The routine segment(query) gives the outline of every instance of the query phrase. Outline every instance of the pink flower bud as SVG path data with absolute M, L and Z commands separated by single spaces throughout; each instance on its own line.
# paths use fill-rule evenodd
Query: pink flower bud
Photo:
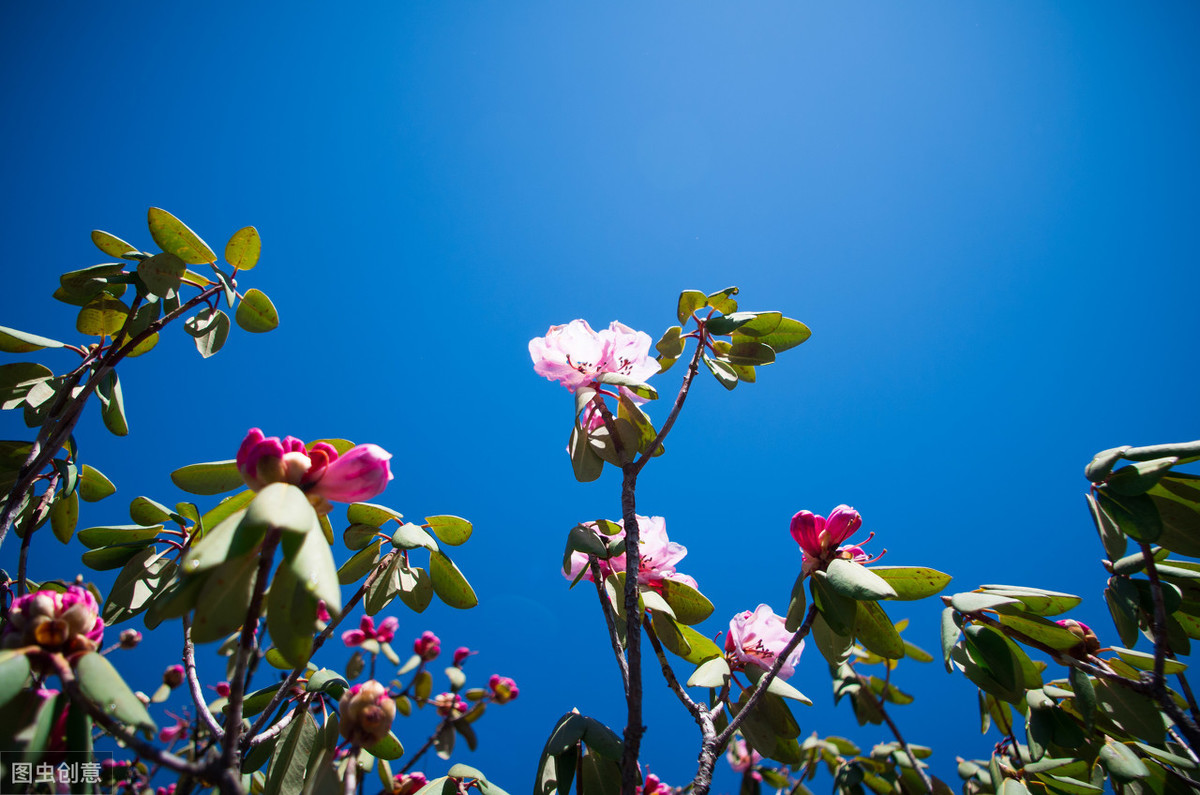
M 440 717 L 459 717 L 467 711 L 468 707 L 466 703 L 455 693 L 446 692 L 438 695 L 433 698 L 431 702 L 435 707 Z
M 517 698 L 519 694 L 519 689 L 514 681 L 510 678 L 501 676 L 497 674 L 493 674 L 489 680 L 489 686 L 492 692 L 492 700 L 498 704 L 504 704 Z
M 184 681 L 184 669 L 182 665 L 177 664 L 168 667 L 164 672 L 163 677 L 163 684 L 172 689 L 177 687 Z
M 215 690 L 219 697 L 227 697 L 230 695 L 231 689 L 229 682 L 223 681 L 215 685 Z
M 331 621 L 331 617 L 324 600 L 319 600 L 317 607 L 317 617 L 319 620 L 327 623 Z
M 394 639 L 396 631 L 398 627 L 398 619 L 394 617 L 386 617 L 379 625 L 375 634 L 376 640 L 382 643 L 389 643 Z
M 142 641 L 142 634 L 138 631 L 134 629 L 125 629 L 119 637 L 120 648 L 125 649 L 133 649 Z
M 388 462 L 392 456 L 378 445 L 367 444 L 356 446 L 330 464 L 312 490 L 329 501 L 346 502 L 357 502 L 373 498 L 383 492 L 389 481 L 393 479 Z
M 341 457 L 329 443 L 317 442 L 308 450 L 302 441 L 293 437 L 265 437 L 259 428 L 251 428 L 241 445 L 236 458 L 237 468 L 248 487 L 256 491 L 273 482 L 284 482 L 297 486 L 306 492 L 319 512 L 329 512 L 328 501 L 351 502 L 369 499 L 381 493 L 392 478 L 388 463 L 391 455 L 375 444 L 357 445 Z
M 1056 620 L 1058 625 L 1068 630 L 1080 640 L 1077 646 L 1068 651 L 1072 656 L 1085 658 L 1098 653 L 1101 647 L 1100 642 L 1096 634 L 1087 624 L 1072 619 Z
M 376 681 L 370 680 L 361 684 L 351 687 L 344 693 L 339 702 L 340 722 L 340 733 L 353 744 L 360 746 L 370 746 L 387 736 L 393 721 L 396 710 L 395 703 L 383 685 Z
M 421 636 L 414 641 L 414 653 L 418 655 L 423 661 L 431 661 L 437 658 L 440 653 L 440 640 L 432 631 L 425 631 Z
M 428 782 L 427 778 L 421 772 L 412 772 L 414 773 L 396 775 L 393 780 L 393 784 L 392 795 L 412 795 L 426 785 Z
M 465 660 L 471 655 L 476 653 L 465 647 L 459 647 L 454 651 L 453 658 L 453 666 L 462 668 L 461 667 Z

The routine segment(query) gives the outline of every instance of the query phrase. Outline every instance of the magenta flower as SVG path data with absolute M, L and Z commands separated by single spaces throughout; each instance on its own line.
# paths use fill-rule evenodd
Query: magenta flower
M 377 629 L 371 616 L 365 615 L 361 618 L 359 629 L 349 630 L 342 634 L 343 643 L 348 647 L 361 646 L 365 640 L 374 640 L 381 643 L 389 642 L 395 637 L 395 632 L 398 627 L 398 619 L 394 617 L 385 618 Z
M 803 551 L 803 571 L 808 572 L 837 556 L 839 545 L 850 537 L 861 527 L 862 519 L 858 512 L 846 505 L 839 505 L 833 510 L 828 519 L 805 510 L 800 511 L 793 516 L 790 526 L 791 534 Z M 861 553 L 861 549 L 855 547 L 850 551 L 856 550 Z
M 43 590 L 17 597 L 9 608 L 8 621 L 0 638 L 0 648 L 14 648 L 36 645 L 48 651 L 72 654 L 93 651 L 99 647 L 103 636 L 104 622 L 99 616 L 99 606 L 92 594 L 82 586 L 72 585 L 63 593 L 51 590 Z
M 671 787 L 663 783 L 659 777 L 654 774 L 647 772 L 643 784 L 639 789 L 640 795 L 665 795 L 673 790 Z
M 176 664 L 170 666 L 164 671 L 163 678 L 163 684 L 172 689 L 178 687 L 183 681 L 185 672 L 182 665 Z
M 767 604 L 760 604 L 754 612 L 746 611 L 738 614 L 731 620 L 725 645 L 726 655 L 732 669 L 743 670 L 750 664 L 767 671 L 771 669 L 780 653 L 791 639 L 793 633 L 786 631 L 784 618 L 775 614 Z M 804 647 L 802 640 L 785 660 L 778 674 L 780 679 L 787 679 L 793 674 Z
M 640 560 L 638 581 L 642 584 L 660 591 L 664 581 L 668 580 L 682 583 L 694 588 L 698 587 L 693 577 L 677 572 L 675 566 L 687 555 L 687 549 L 683 545 L 670 541 L 665 530 L 665 519 L 661 517 L 648 517 L 637 515 Z M 585 553 L 576 551 L 570 557 L 570 568 L 564 571 L 564 576 L 573 581 L 579 573 L 588 568 L 588 557 Z M 612 573 L 625 571 L 626 555 L 620 554 L 610 559 L 598 561 L 601 572 L 606 577 Z M 624 538 L 623 521 L 619 521 L 621 531 L 611 538 Z M 584 579 L 591 580 L 592 576 L 589 570 L 584 575 Z
M 331 620 L 331 616 L 326 605 L 324 600 L 319 600 L 317 606 L 317 617 L 319 620 L 327 623 Z
M 454 651 L 453 658 L 453 665 L 460 668 L 467 658 L 468 657 L 476 653 L 468 648 L 466 647 L 459 647 Z
M 510 678 L 501 676 L 497 674 L 493 674 L 489 680 L 489 687 L 492 692 L 492 699 L 495 703 L 504 704 L 517 698 L 519 694 L 519 689 L 514 681 Z
M 340 456 L 332 445 L 317 441 L 309 451 L 301 440 L 289 436 L 282 440 L 277 437 L 265 437 L 260 429 L 252 428 L 243 440 L 236 458 L 237 467 L 248 488 L 257 491 L 272 482 L 287 482 L 304 490 L 317 507 L 328 513 L 327 501 L 352 502 L 367 500 L 380 494 L 393 477 L 388 462 L 392 455 L 375 444 L 358 445 Z
M 187 739 L 189 726 L 188 721 L 181 717 L 170 712 L 166 713 L 177 720 L 174 726 L 164 727 L 159 733 L 158 737 L 161 742 L 172 743 L 178 740 Z
M 615 320 L 608 328 L 597 333 L 581 318 L 564 325 L 551 326 L 546 336 L 530 340 L 529 349 L 536 373 L 552 380 L 556 380 L 573 393 L 582 387 L 594 383 L 601 373 L 620 373 L 639 381 L 644 381 L 659 371 L 658 362 L 648 354 L 652 339 L 643 332 L 636 331 Z
M 427 784 L 428 781 L 424 774 L 419 772 L 414 772 L 407 774 L 399 774 L 395 776 L 391 795 L 413 795 Z
M 369 746 L 384 738 L 390 730 L 396 711 L 395 703 L 383 685 L 373 679 L 363 683 L 355 685 L 346 690 L 339 701 L 340 731 L 352 744 L 360 746 Z
M 413 645 L 414 653 L 420 657 L 423 661 L 431 661 L 437 657 L 440 653 L 440 640 L 432 631 L 425 631 L 420 637 L 415 640 Z

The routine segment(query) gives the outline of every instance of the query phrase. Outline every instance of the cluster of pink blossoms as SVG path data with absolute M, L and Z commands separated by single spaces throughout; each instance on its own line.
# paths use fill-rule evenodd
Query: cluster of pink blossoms
M 240 446 L 236 459 L 237 467 L 249 489 L 256 491 L 273 482 L 289 483 L 304 490 L 319 513 L 328 513 L 332 508 L 330 502 L 357 502 L 370 499 L 380 494 L 393 477 L 388 462 L 392 455 L 375 444 L 357 445 L 341 456 L 329 443 L 316 442 L 309 451 L 301 440 L 289 436 L 282 440 L 277 437 L 266 437 L 259 428 L 251 428 Z
M 377 628 L 371 616 L 365 615 L 360 619 L 360 628 L 345 631 L 342 635 L 343 643 L 348 647 L 361 646 L 365 640 L 374 640 L 381 643 L 387 643 L 393 640 L 398 624 L 398 619 L 394 617 L 385 618 Z
M 519 689 L 513 679 L 507 677 L 503 677 L 497 674 L 493 674 L 489 679 L 489 687 L 492 693 L 492 701 L 499 704 L 504 704 L 517 698 L 519 694 Z
M 731 768 L 736 772 L 745 774 L 749 770 L 753 779 L 761 781 L 763 776 L 752 768 L 764 758 L 756 751 L 750 749 L 744 738 L 736 737 L 729 744 L 726 754 L 726 758 Z
M 595 332 L 585 320 L 577 319 L 567 324 L 552 326 L 545 336 L 530 340 L 529 349 L 536 373 L 552 380 L 556 380 L 573 393 L 582 387 L 592 385 L 603 373 L 619 373 L 641 382 L 660 371 L 659 364 L 648 354 L 652 339 L 645 332 L 636 331 L 615 320 L 607 329 Z
M 665 530 L 665 519 L 661 517 L 647 517 L 638 515 L 637 517 L 640 562 L 638 579 L 639 583 L 659 590 L 665 580 L 674 581 L 696 588 L 697 584 L 693 578 L 677 571 L 675 567 L 687 554 L 686 546 L 670 541 Z M 569 562 L 570 568 L 564 571 L 564 576 L 573 581 L 583 570 L 585 579 L 592 580 L 592 575 L 588 569 L 588 557 L 584 552 L 572 552 Z M 625 571 L 626 563 L 625 553 L 606 560 L 599 560 L 598 564 L 602 574 L 606 577 L 612 573 Z M 612 537 L 619 539 L 625 537 L 623 521 L 620 521 L 622 530 Z
M 363 746 L 370 746 L 387 736 L 395 716 L 396 708 L 395 703 L 385 687 L 377 681 L 369 680 L 347 689 L 339 701 L 340 733 L 354 745 Z
M 100 647 L 105 623 L 99 616 L 99 606 L 94 596 L 86 588 L 72 584 L 63 594 L 53 590 L 43 590 L 17 597 L 10 606 L 3 635 L 0 639 L 0 648 L 17 648 L 27 646 L 40 646 L 44 651 L 71 654 L 93 651 Z
M 432 661 L 438 657 L 441 649 L 440 640 L 433 632 L 426 630 L 414 642 L 413 647 L 414 653 L 424 661 Z
M 744 670 L 746 666 L 753 665 L 765 671 L 770 670 L 794 634 L 786 630 L 784 618 L 775 614 L 771 607 L 761 603 L 753 612 L 745 611 L 737 615 L 731 620 L 725 644 L 726 656 L 733 670 Z M 785 660 L 777 675 L 781 679 L 787 679 L 793 674 L 804 647 L 802 640 Z

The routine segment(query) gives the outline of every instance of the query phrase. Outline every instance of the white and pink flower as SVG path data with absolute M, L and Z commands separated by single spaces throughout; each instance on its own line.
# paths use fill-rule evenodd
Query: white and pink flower
M 52 590 L 43 590 L 17 597 L 10 606 L 3 635 L 0 639 L 0 648 L 16 648 L 24 646 L 39 646 L 46 651 L 68 654 L 92 651 L 99 647 L 103 638 L 104 622 L 99 616 L 99 605 L 89 590 L 77 585 L 71 585 L 62 593 Z
M 771 607 L 761 603 L 753 612 L 745 611 L 737 615 L 731 620 L 725 644 L 726 656 L 733 670 L 744 670 L 749 664 L 769 672 L 794 634 L 786 630 L 784 618 L 775 614 Z M 785 660 L 777 675 L 781 679 L 788 679 L 794 672 L 804 647 L 802 640 Z
M 383 685 L 374 679 L 348 688 L 339 701 L 340 722 L 339 727 L 341 734 L 353 744 L 360 746 L 370 746 L 387 736 L 395 716 L 396 708 L 395 703 Z
M 596 333 L 585 320 L 577 319 L 567 324 L 552 326 L 544 337 L 533 338 L 528 345 L 536 373 L 552 380 L 556 380 L 573 393 L 582 387 L 593 384 L 602 373 L 619 373 L 640 382 L 659 372 L 659 364 L 648 354 L 652 339 L 645 332 L 636 331 L 615 320 L 608 328 Z

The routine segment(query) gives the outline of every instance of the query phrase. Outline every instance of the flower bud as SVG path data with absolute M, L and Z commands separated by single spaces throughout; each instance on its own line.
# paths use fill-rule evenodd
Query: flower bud
M 460 647 L 453 653 L 453 666 L 462 668 L 461 667 L 467 657 L 475 653 L 466 647 Z
M 173 689 L 182 684 L 184 677 L 184 669 L 182 665 L 177 664 L 168 667 L 164 672 L 163 677 L 163 684 L 169 688 Z
M 435 707 L 439 716 L 444 717 L 457 718 L 466 712 L 468 708 L 467 704 L 456 693 L 445 692 L 433 698 L 431 702 Z
M 504 704 L 517 698 L 519 694 L 519 689 L 514 681 L 510 678 L 501 676 L 497 674 L 493 674 L 489 680 L 489 686 L 492 692 L 492 700 L 498 704 Z
M 417 772 L 406 774 L 399 774 L 394 777 L 393 782 L 392 795 L 412 795 L 423 787 L 428 783 L 427 779 L 423 773 Z
M 340 722 L 340 733 L 353 744 L 360 746 L 370 746 L 387 736 L 396 712 L 395 704 L 384 686 L 374 679 L 349 688 L 339 700 Z
M 8 622 L 0 639 L 0 647 L 9 648 L 36 645 L 47 651 L 71 654 L 93 651 L 99 647 L 103 634 L 104 622 L 99 617 L 99 606 L 91 593 L 81 586 L 72 585 L 63 593 L 51 590 L 44 590 L 19 597 L 13 601 L 8 614 Z
M 425 631 L 419 638 L 414 641 L 414 653 L 420 657 L 423 661 L 431 661 L 437 658 L 440 653 L 440 640 L 432 631 Z
M 1079 639 L 1080 643 L 1069 651 L 1074 657 L 1086 657 L 1096 654 L 1100 649 L 1099 639 L 1090 627 L 1082 622 L 1071 619 L 1065 619 L 1055 622 L 1060 626 L 1064 627 Z
M 392 455 L 375 444 L 357 445 L 340 457 L 333 445 L 318 441 L 309 449 L 296 437 L 266 437 L 260 429 L 252 428 L 243 440 L 236 457 L 236 466 L 247 486 L 257 492 L 270 483 L 285 482 L 304 490 L 318 513 L 324 514 L 333 509 L 329 501 L 356 502 L 372 498 L 381 493 L 392 478 L 388 462 Z
M 135 649 L 142 639 L 142 634 L 138 631 L 134 629 L 125 629 L 119 637 L 120 648 L 125 649 Z

